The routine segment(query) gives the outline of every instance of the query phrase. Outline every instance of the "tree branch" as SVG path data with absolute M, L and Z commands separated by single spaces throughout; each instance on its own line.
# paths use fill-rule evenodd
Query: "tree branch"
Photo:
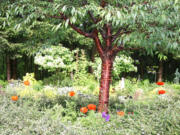
M 86 37 L 92 38 L 92 33 L 89 33 L 85 32 L 74 25 L 69 21 L 68 23 L 70 27 L 71 25 L 72 30 L 73 29 L 80 34 L 85 36 Z M 58 19 L 62 19 L 66 21 L 68 18 L 62 13 L 59 14 L 62 16 L 52 16 L 48 15 L 49 17 Z
M 68 23 L 71 27 L 73 29 L 80 34 L 85 36 L 86 37 L 92 38 L 92 33 L 88 33 L 83 31 L 74 25 L 69 21 Z M 62 13 L 60 13 L 61 17 L 63 17 L 64 21 L 65 20 L 69 19 Z
M 101 0 L 101 4 L 100 4 L 102 8 L 103 6 L 103 9 L 106 5 L 106 4 L 105 0 Z
M 143 47 L 135 48 L 124 48 L 124 45 L 123 40 L 120 45 L 115 44 L 112 49 L 112 54 L 115 54 L 119 52 L 119 51 L 126 50 L 134 50 L 145 49 Z
M 106 24 L 106 36 L 107 34 L 106 41 L 106 46 L 109 48 L 112 44 L 112 42 L 111 37 L 112 39 L 111 29 L 110 25 Z
M 101 58 L 103 58 L 103 53 L 104 53 L 102 45 L 100 40 L 98 36 L 98 30 L 97 29 L 93 31 L 93 39 L 94 39 L 97 50 Z
M 88 13 L 93 22 L 94 23 L 96 24 L 103 19 L 100 18 L 97 18 L 97 19 L 94 17 L 91 11 L 88 11 Z
M 140 47 L 138 48 L 123 48 L 123 50 L 134 50 L 145 49 L 141 47 Z
M 117 30 L 116 35 L 115 33 L 112 37 L 112 42 L 114 42 L 120 34 L 122 31 L 121 27 L 119 30 L 118 28 L 118 32 Z
M 104 40 L 106 40 L 106 35 L 104 31 L 103 30 L 99 30 L 100 33 Z
M 121 27 L 116 33 L 115 35 L 112 35 L 112 42 L 113 42 L 121 35 L 125 34 L 129 34 L 133 32 L 133 31 L 128 30 L 130 31 L 122 31 Z
M 124 45 L 122 41 L 121 43 L 118 47 L 117 43 L 113 46 L 112 51 L 113 56 L 114 55 L 120 51 L 124 49 Z
M 91 11 L 88 11 L 88 13 L 90 17 L 95 24 L 97 23 L 97 21 L 94 16 L 93 16 Z
M 75 26 L 71 23 L 69 21 L 69 24 L 71 27 L 72 28 L 77 32 L 80 34 L 85 36 L 86 37 L 92 38 L 92 33 L 88 33 L 83 31 Z

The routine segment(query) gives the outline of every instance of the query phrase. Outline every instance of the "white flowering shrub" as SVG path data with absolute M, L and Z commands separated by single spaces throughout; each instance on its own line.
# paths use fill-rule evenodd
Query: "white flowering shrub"
M 70 70 L 72 66 L 71 65 L 73 61 L 74 57 L 73 59 L 73 52 L 72 52 L 68 49 L 64 47 L 61 45 L 57 46 L 52 46 L 48 48 L 42 49 L 38 52 L 36 54 L 35 58 L 34 63 L 41 66 L 42 68 L 47 69 L 50 71 L 55 71 L 57 69 L 66 69 Z
M 130 56 L 122 55 L 120 56 L 116 56 L 115 61 L 114 59 L 113 70 L 112 74 L 113 78 L 118 79 L 119 79 L 120 75 L 124 72 L 127 72 L 125 73 L 133 71 L 137 72 L 137 68 L 134 64 L 133 65 L 134 61 Z M 101 68 L 102 62 L 100 58 L 95 58 L 95 62 L 92 64 L 93 70 L 94 68 L 94 73 L 95 77 L 99 80 L 101 76 Z

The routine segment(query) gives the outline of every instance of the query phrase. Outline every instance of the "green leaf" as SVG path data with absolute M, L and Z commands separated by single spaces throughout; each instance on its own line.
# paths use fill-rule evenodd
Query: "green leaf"
M 69 19 L 67 19 L 65 23 L 65 28 L 67 28 L 69 23 Z
M 68 7 L 64 6 L 63 5 L 62 12 L 65 12 L 67 8 Z
M 117 11 L 117 16 L 119 20 L 121 18 L 121 14 L 120 11 Z
M 70 21 L 71 23 L 75 23 L 76 22 L 76 18 L 74 16 L 72 17 L 71 17 Z
M 60 24 L 56 26 L 55 31 L 56 31 L 60 28 L 62 24 L 60 22 Z
M 107 23 L 108 22 L 111 20 L 111 13 L 109 11 L 106 16 Z
M 17 26 L 16 24 L 14 28 L 16 31 L 20 31 L 19 30 L 21 26 L 21 24 L 17 24 Z

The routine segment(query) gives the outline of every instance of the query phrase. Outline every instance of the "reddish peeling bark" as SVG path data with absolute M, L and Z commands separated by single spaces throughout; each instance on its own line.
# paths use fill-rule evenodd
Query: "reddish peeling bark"
M 106 44 L 108 50 L 109 48 L 112 44 L 111 39 L 112 34 L 111 36 L 111 29 L 109 25 L 107 23 L 106 26 L 106 30 L 107 28 L 106 33 L 107 37 L 106 38 Z
M 108 109 L 109 97 L 109 91 L 111 80 L 111 76 L 113 64 L 113 60 L 109 58 L 106 58 L 102 60 L 102 64 L 101 79 L 100 84 L 99 99 L 98 111 L 100 112 L 104 112 L 108 113 Z
M 109 90 L 111 81 L 111 75 L 113 66 L 113 62 L 116 54 L 119 50 L 120 49 L 113 49 L 117 51 L 112 51 L 111 45 L 112 47 L 111 35 L 111 31 L 110 26 L 106 25 L 106 42 L 105 49 L 102 47 L 101 42 L 98 36 L 98 32 L 96 29 L 93 34 L 95 44 L 98 52 L 102 61 L 101 79 L 100 83 L 99 98 L 98 112 L 104 112 L 108 113 L 109 94 Z

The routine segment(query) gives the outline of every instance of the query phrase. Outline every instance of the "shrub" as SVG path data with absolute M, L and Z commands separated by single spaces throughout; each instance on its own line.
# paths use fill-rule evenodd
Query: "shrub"
M 63 72 L 58 72 L 60 73 L 57 73 L 47 78 L 46 78 L 43 80 L 44 84 L 49 85 L 54 85 L 63 87 L 68 86 L 72 86 L 73 85 L 73 81 L 71 79 L 67 74 Z
M 44 48 L 40 50 L 36 54 L 34 62 L 42 67 L 42 68 L 47 69 L 50 71 L 57 71 L 57 69 L 70 70 L 70 71 L 72 70 L 72 66 L 71 66 L 73 59 L 73 54 L 70 50 L 66 48 L 61 45 L 57 45 L 59 46 L 51 46 L 47 48 Z
M 5 86 L 9 83 L 6 81 L 0 80 L 0 86 L 5 87 L 7 87 Z

